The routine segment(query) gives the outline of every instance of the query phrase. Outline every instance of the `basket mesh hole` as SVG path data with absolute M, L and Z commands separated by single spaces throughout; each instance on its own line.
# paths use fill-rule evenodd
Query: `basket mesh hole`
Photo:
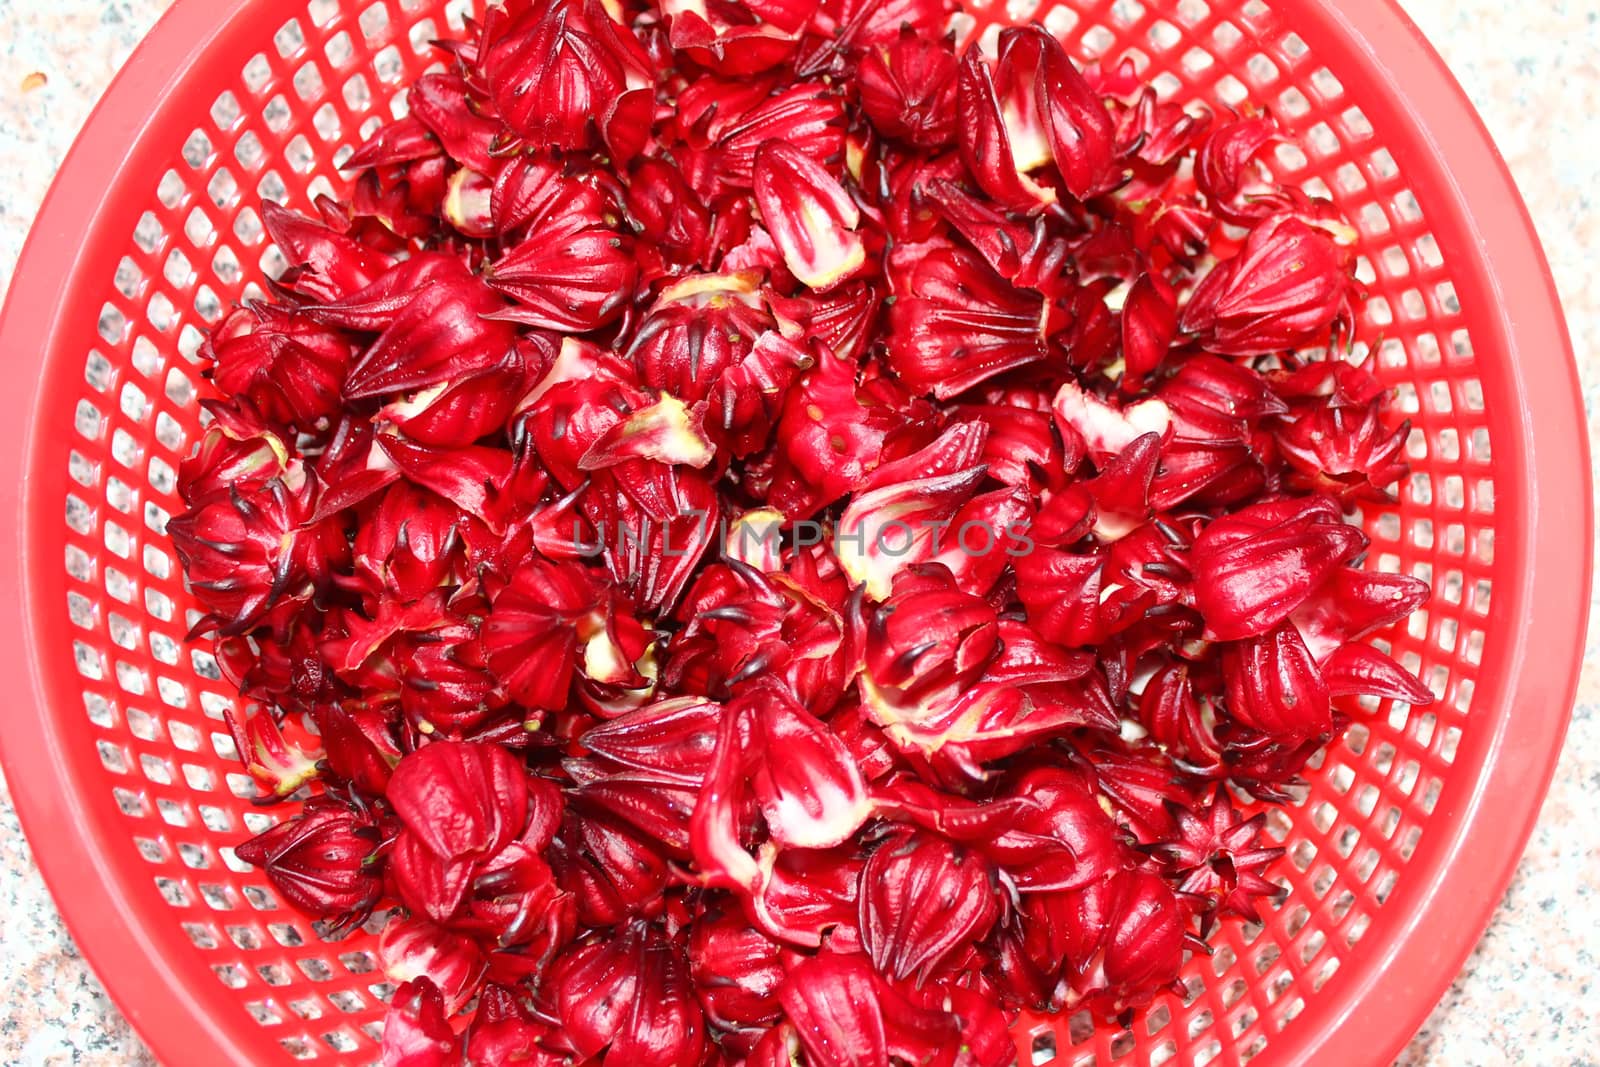
M 181 926 L 193 945 L 203 950 L 213 950 L 217 948 L 219 943 L 215 928 L 208 924 L 193 922 L 184 922 Z
M 184 223 L 184 234 L 190 244 L 197 248 L 206 248 L 214 241 L 217 231 L 209 216 L 197 206 L 191 210 Z M 193 284 L 194 279 L 186 273 L 181 281 L 174 277 L 172 270 L 173 257 L 182 257 L 182 253 L 175 249 L 168 259 L 168 267 L 165 275 L 169 283 L 176 288 L 182 288 Z M 186 269 L 188 265 L 187 257 L 183 257 L 182 261 Z
M 305 943 L 304 939 L 297 928 L 293 924 L 285 923 L 270 923 L 267 928 L 270 935 L 279 945 L 286 947 L 297 947 Z
M 325 87 L 321 71 L 315 62 L 308 62 L 297 70 L 292 80 L 292 87 L 301 100 L 308 102 L 322 98 L 325 92 Z
M 184 178 L 175 170 L 168 169 L 162 177 L 157 187 L 157 199 L 162 205 L 170 210 L 179 207 L 186 199 L 186 184 Z
M 297 134 L 290 142 L 286 149 L 286 160 L 291 168 L 298 173 L 305 174 L 310 172 L 316 161 L 316 154 L 309 141 L 304 134 Z
M 375 58 L 374 65 L 375 74 L 381 82 L 391 85 L 397 83 L 404 77 L 405 65 L 398 47 L 391 44 L 379 52 Z
M 183 147 L 182 154 L 185 163 L 192 168 L 198 169 L 206 166 L 213 153 L 213 145 L 209 135 L 205 130 L 196 128 L 190 135 Z
M 340 990 L 328 995 L 328 999 L 334 1007 L 345 1013 L 356 1013 L 365 1010 L 368 1006 L 366 1002 L 359 994 L 351 990 Z
M 336 1031 L 320 1035 L 323 1042 L 337 1052 L 345 1052 L 352 1051 L 359 1047 L 359 1042 L 346 1031 Z
M 369 42 L 378 40 L 385 36 L 384 32 L 390 26 L 390 17 L 388 9 L 382 2 L 374 3 L 363 11 L 358 18 L 358 27 Z
M 305 36 L 298 20 L 289 18 L 274 35 L 273 40 L 279 55 L 285 59 L 295 58 L 305 46 Z
M 438 29 L 432 19 L 424 19 L 410 26 L 407 37 L 413 52 L 420 56 L 428 53 L 431 49 L 431 42 L 440 36 Z
M 162 332 L 170 331 L 176 320 L 176 310 L 170 298 L 164 293 L 156 292 L 151 297 L 146 307 L 145 320 L 155 329 Z
M 157 876 L 154 880 L 159 893 L 168 904 L 176 908 L 186 908 L 191 906 L 191 897 L 185 885 L 181 882 L 170 878 Z
M 130 257 L 124 256 L 117 269 L 114 279 L 114 285 L 119 293 L 126 299 L 133 300 L 139 295 L 144 283 L 144 276 L 138 265 Z M 101 362 L 105 363 L 108 372 L 111 367 L 103 355 L 95 354 Z M 99 386 L 102 390 L 105 386 Z
M 371 953 L 363 951 L 341 953 L 338 958 L 342 966 L 352 974 L 365 974 L 374 972 L 377 968 L 377 959 Z
M 161 796 L 156 802 L 158 812 L 164 822 L 172 826 L 185 829 L 190 823 L 187 810 L 183 804 Z
M 273 69 L 271 63 L 264 54 L 258 53 L 246 62 L 242 70 L 242 76 L 245 84 L 250 93 L 259 94 L 273 78 Z
M 258 965 L 257 970 L 263 981 L 272 986 L 281 987 L 293 984 L 294 979 L 288 969 L 281 963 L 274 962 Z M 291 1001 L 291 1011 L 295 1004 Z
M 298 1037 L 281 1038 L 279 1043 L 289 1055 L 297 1059 L 311 1059 L 316 1057 L 316 1052 L 314 1046 L 304 1038 Z
M 197 810 L 206 829 L 216 834 L 229 834 L 233 828 L 233 822 L 226 810 L 213 805 L 199 804 Z
M 245 972 L 239 967 L 233 964 L 221 964 L 213 966 L 213 970 L 220 982 L 231 989 L 240 989 L 245 987 L 249 981 Z
M 1164 19 L 1159 19 L 1152 23 L 1146 32 L 1146 38 L 1153 49 L 1157 52 L 1164 52 L 1181 42 L 1184 38 L 1182 31 L 1172 24 Z
M 71 592 L 68 596 L 69 618 L 75 625 L 85 629 L 93 629 L 97 624 L 97 610 L 93 602 L 79 593 Z
M 234 156 L 238 163 L 247 171 L 256 171 L 267 158 L 266 151 L 259 137 L 252 131 L 246 131 L 234 145 Z
M 330 980 L 333 976 L 333 971 L 325 960 L 311 958 L 296 961 L 296 965 L 307 978 L 317 982 L 324 982 Z

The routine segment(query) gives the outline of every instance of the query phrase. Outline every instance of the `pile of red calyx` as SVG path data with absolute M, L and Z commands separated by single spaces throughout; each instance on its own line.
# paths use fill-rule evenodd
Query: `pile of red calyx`
M 243 694 L 232 732 L 264 799 L 305 801 L 236 852 L 333 937 L 394 906 L 377 948 L 395 991 L 383 1039 L 386 1064 L 1005 1065 L 1018 1056 L 1007 1028 L 1022 1011 L 1084 1010 L 1120 1020 L 1169 987 L 1218 921 L 1279 895 L 1263 805 L 1293 800 L 1302 768 L 1368 698 L 1428 702 L 1416 677 L 1362 638 L 1403 619 L 1427 598 L 1423 581 L 1364 570 L 1356 506 L 1387 503 L 1405 472 L 1404 439 L 1371 372 L 1340 357 L 1354 324 L 1353 233 L 1327 202 L 1275 183 L 1263 161 L 1283 137 L 1268 114 L 1199 114 L 1161 100 L 1130 65 L 1078 68 L 1039 25 L 1000 32 L 993 55 L 956 45 L 944 0 L 513 0 L 441 48 L 449 67 L 410 86 L 409 111 L 347 157 L 351 193 L 310 218 L 267 203 L 263 221 L 288 263 L 271 296 L 228 314 L 205 347 L 216 392 L 203 440 L 180 474 L 188 511 L 169 525 L 223 672 Z

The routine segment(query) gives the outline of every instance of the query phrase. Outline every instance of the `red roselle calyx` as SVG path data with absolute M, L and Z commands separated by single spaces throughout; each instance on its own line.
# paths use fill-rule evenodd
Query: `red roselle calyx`
M 1406 424 L 1392 418 L 1380 368 L 1339 357 L 1359 321 L 1355 234 L 1328 202 L 1274 180 L 1269 151 L 1285 133 L 1262 111 L 1210 116 L 1164 101 L 1129 62 L 1081 69 L 1042 25 L 1003 30 L 988 53 L 958 40 L 948 1 L 507 0 L 439 49 L 442 64 L 409 87 L 409 112 L 354 150 L 346 198 L 260 211 L 286 266 L 265 299 L 231 310 L 205 340 L 209 422 L 178 478 L 187 509 L 167 526 L 221 673 L 243 696 L 227 723 L 262 804 L 305 801 L 236 849 L 288 904 L 340 935 L 393 905 L 376 950 L 395 989 L 382 1049 L 390 1067 L 495 1063 L 781 1067 L 905 1063 L 1000 1067 L 1017 1061 L 1008 1028 L 1023 1008 L 1126 1016 L 1177 982 L 1187 954 L 1229 916 L 1256 921 L 1280 894 L 1264 805 L 1290 798 L 1306 763 L 1375 700 L 1422 705 L 1432 694 L 1381 637 L 1427 601 L 1424 581 L 1370 570 L 1352 508 L 1388 507 L 1407 484 Z

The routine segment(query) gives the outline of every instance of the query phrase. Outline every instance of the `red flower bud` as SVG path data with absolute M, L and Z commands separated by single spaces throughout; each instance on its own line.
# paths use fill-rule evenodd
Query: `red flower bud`
M 820 163 L 842 156 L 844 116 L 838 94 L 820 82 L 799 82 L 774 93 L 767 82 L 730 83 L 706 76 L 694 82 L 679 96 L 677 115 L 685 140 L 692 148 L 709 150 L 684 162 L 688 182 L 709 201 L 726 192 L 742 192 L 752 189 L 755 160 L 759 147 L 770 142 L 786 144 Z
M 807 21 L 807 4 L 772 0 L 738 4 L 708 4 L 701 0 L 663 0 L 661 7 L 670 22 L 669 41 L 674 49 L 680 50 L 700 64 L 723 75 L 736 76 L 762 72 L 780 63 L 794 51 L 799 33 Z
M 267 418 L 277 423 L 308 429 L 339 412 L 340 391 L 351 356 L 351 344 L 335 332 L 319 327 L 308 319 L 272 305 L 253 303 L 233 311 L 212 331 L 201 351 L 214 362 L 213 381 L 224 393 L 249 398 Z
M 649 840 L 674 855 L 688 856 L 691 851 L 690 816 L 697 799 L 697 784 L 687 784 L 651 771 L 619 771 L 600 765 L 586 766 L 575 760 L 567 760 L 565 767 L 581 784 L 574 795 L 583 801 L 588 809 L 602 811 L 640 831 Z
M 669 880 L 669 859 L 645 833 L 620 820 L 607 816 L 598 805 L 591 811 L 569 814 L 561 834 L 551 847 L 551 865 L 562 888 L 573 896 L 578 921 L 589 927 L 610 926 L 651 911 Z
M 719 499 L 707 476 L 692 469 L 640 462 L 609 471 L 596 472 L 592 488 L 581 501 L 585 515 L 603 532 L 602 556 L 617 586 L 644 611 L 668 611 L 677 601 L 696 566 L 716 536 L 720 517 Z
M 698 995 L 710 1022 L 723 1031 L 770 1026 L 781 1017 L 777 991 L 785 976 L 778 945 L 746 923 L 741 915 L 711 913 L 698 919 L 694 925 L 689 948 L 691 971 Z
M 345 399 L 364 399 L 447 384 L 499 367 L 512 347 L 516 332 L 508 325 L 485 318 L 506 307 L 505 302 L 473 275 L 459 259 L 440 253 L 416 255 L 382 274 L 368 286 L 306 311 L 317 322 L 380 335 L 352 366 L 344 384 Z
M 385 1021 L 382 1044 L 382 1062 L 389 1067 L 456 1067 L 461 1055 L 457 1038 L 446 1017 L 438 990 L 426 978 L 406 983 L 395 991 Z
M 796 948 L 815 949 L 822 945 L 825 934 L 833 946 L 848 946 L 859 942 L 857 895 L 863 860 L 853 845 L 829 850 L 790 849 L 762 851 L 757 887 L 744 901 L 749 919 L 768 936 Z
M 1390 657 L 1367 645 L 1349 643 L 1331 654 L 1321 665 L 1320 669 L 1331 696 L 1368 695 L 1400 701 L 1414 705 L 1431 704 L 1435 697 L 1422 682 Z
M 538 328 L 581 333 L 595 329 L 613 320 L 631 302 L 638 269 L 623 236 L 616 230 L 621 212 L 576 179 L 558 179 L 536 208 L 524 203 L 516 214 L 501 214 L 502 229 L 518 228 L 523 237 L 487 267 L 484 280 L 517 303 L 499 317 Z M 502 185 L 516 179 L 519 167 L 538 168 L 536 162 L 520 161 L 510 164 L 500 177 Z M 501 188 L 496 188 L 497 205 L 501 198 Z M 507 192 L 506 200 L 518 199 Z
M 983 938 L 999 913 L 991 871 L 981 858 L 940 838 L 915 831 L 897 833 L 881 841 L 863 869 L 860 895 L 862 940 L 876 968 L 895 981 L 916 975 L 920 985 L 949 956 L 968 942 Z
M 723 709 L 711 701 L 690 697 L 679 697 L 655 703 L 588 730 L 582 736 L 583 745 L 592 752 L 622 765 L 688 784 L 699 786 L 710 766 Z
M 392 258 L 269 200 L 261 206 L 262 221 L 270 237 L 289 262 L 290 268 L 278 282 L 313 300 L 335 301 L 365 289 L 393 266 Z
M 309 599 L 312 593 L 310 565 L 324 568 L 338 556 L 327 542 L 330 535 L 342 538 L 342 530 L 309 530 L 302 524 L 311 509 L 302 470 L 296 464 L 255 491 L 229 490 L 229 496 L 208 502 L 168 522 L 168 530 L 195 597 L 209 612 L 195 628 L 196 633 L 212 630 L 226 637 L 241 634 L 291 611 L 293 604 Z
M 483 76 L 502 119 L 528 144 L 537 148 L 586 149 L 604 143 L 623 161 L 637 152 L 638 134 L 625 128 L 648 120 L 653 75 L 651 61 L 630 32 L 615 21 L 598 0 L 559 0 L 530 7 L 514 18 L 500 12 L 484 20 Z
M 238 495 L 253 496 L 275 481 L 288 477 L 291 484 L 297 484 L 302 476 L 302 464 L 297 456 L 292 456 L 282 436 L 247 406 L 231 407 L 208 401 L 201 404 L 212 420 L 194 453 L 183 460 L 179 472 L 184 500 L 193 508 L 220 500 L 229 500 Z
M 865 49 L 856 71 L 862 108 L 880 133 L 925 149 L 942 147 L 954 141 L 955 129 L 957 59 L 948 42 L 923 36 L 907 25 L 891 43 Z
M 865 956 L 827 952 L 805 961 L 790 971 L 780 990 L 780 998 L 810 1061 L 835 1067 L 878 1067 L 889 1062 L 888 1040 L 878 994 L 880 983 Z
M 1028 172 L 1050 162 L 1050 148 L 1036 122 L 1014 130 L 1006 117 L 1006 110 L 996 77 L 978 49 L 968 49 L 961 58 L 957 81 L 957 115 L 961 157 L 977 185 L 1005 210 L 1031 212 L 1058 200 L 1054 190 L 1032 178 Z M 1021 102 L 1032 112 L 1036 105 L 1025 89 Z
M 426 73 L 412 85 L 407 94 L 411 114 L 434 135 L 451 159 L 480 173 L 491 173 L 495 167 L 494 148 L 501 134 L 501 127 L 486 102 L 472 94 L 467 80 L 460 73 Z
M 1223 673 L 1227 688 L 1228 711 L 1234 719 L 1254 729 L 1276 737 L 1302 738 L 1326 735 L 1332 727 L 1329 691 L 1312 657 L 1294 627 L 1284 623 L 1267 633 L 1229 646 L 1224 652 Z
M 1361 501 L 1384 503 L 1394 501 L 1392 487 L 1410 471 L 1403 449 L 1411 426 L 1406 420 L 1391 429 L 1384 425 L 1381 400 L 1374 400 L 1363 408 L 1319 407 L 1286 421 L 1275 436 L 1283 456 L 1299 475 L 1292 482 L 1308 491 L 1326 493 L 1346 505 Z
M 1231 223 L 1244 226 L 1279 207 L 1285 202 L 1281 188 L 1270 181 L 1257 159 L 1267 148 L 1283 139 L 1275 121 L 1270 114 L 1247 112 L 1243 117 L 1217 125 L 1200 146 L 1194 167 L 1196 183 L 1215 212 Z
M 440 997 L 445 1015 L 453 1015 L 469 1002 L 482 982 L 485 966 L 483 954 L 472 939 L 451 932 L 423 919 L 395 917 L 386 924 L 379 938 L 378 953 L 386 976 L 397 983 L 428 982 Z
M 548 781 L 530 778 L 514 756 L 498 746 L 444 741 L 427 745 L 403 759 L 391 777 L 388 797 L 404 827 L 395 843 L 389 868 L 401 897 L 411 909 L 441 923 L 459 922 L 472 929 L 488 928 L 507 943 L 536 932 L 538 908 L 548 905 L 553 890 L 548 869 L 539 855 L 554 836 L 561 809 L 560 791 Z
M 859 486 L 881 461 L 887 437 L 904 423 L 893 405 L 878 403 L 857 386 L 854 364 L 824 352 L 818 354 L 816 366 L 802 375 L 787 393 L 777 428 L 778 467 L 768 501 L 789 519 L 808 519 L 816 510 Z
M 1252 922 L 1262 922 L 1255 902 L 1256 898 L 1281 898 L 1286 890 L 1266 878 L 1263 873 L 1284 854 L 1285 849 L 1262 846 L 1259 839 L 1266 819 L 1263 812 L 1245 820 L 1233 807 L 1227 788 L 1219 787 L 1209 804 L 1193 812 L 1181 808 L 1176 811 L 1177 829 L 1170 841 L 1154 850 L 1166 866 L 1170 876 L 1179 877 L 1178 892 L 1206 900 L 1214 910 L 1208 911 L 1202 923 L 1207 929 L 1217 913 L 1236 915 Z
M 1336 506 L 1326 499 L 1313 497 L 1256 504 L 1213 522 L 1197 537 L 1192 552 L 1195 605 L 1206 621 L 1208 634 L 1217 639 L 1230 640 L 1262 634 L 1299 607 L 1343 564 L 1363 548 L 1367 540 L 1357 528 L 1344 524 Z
M 995 274 L 973 253 L 950 245 L 898 246 L 891 267 L 896 299 L 890 310 L 889 366 L 914 391 L 946 400 L 1000 373 L 1044 359 L 1047 353 L 1045 335 L 1048 307 L 1037 293 L 1017 289 Z
M 343 170 L 354 172 L 376 167 L 384 167 L 416 161 L 439 155 L 442 150 L 436 135 L 416 117 L 409 115 L 381 127 L 355 150 L 343 166 Z
M 331 921 L 336 929 L 347 929 L 363 923 L 381 895 L 383 884 L 381 868 L 375 854 L 383 836 L 373 815 L 325 796 L 308 800 L 298 814 L 235 847 L 237 858 L 262 869 L 276 890 L 293 906 L 316 918 Z
M 466 447 L 494 432 L 504 425 L 526 383 L 531 369 L 527 359 L 527 346 L 516 342 L 498 362 L 477 371 L 463 372 L 460 376 L 425 388 L 412 395 L 391 402 L 381 409 L 380 418 L 392 424 L 408 438 L 426 445 L 442 448 Z
M 1180 664 L 1166 667 L 1148 680 L 1139 704 L 1139 718 L 1153 741 L 1169 750 L 1174 758 L 1196 767 L 1214 767 L 1219 765 L 1221 747 L 1214 733 L 1214 722 L 1208 707 L 1197 698 L 1186 666 Z
M 1108 549 L 1093 548 L 1081 553 L 1043 547 L 1014 561 L 1019 580 L 1018 594 L 1027 611 L 1029 623 L 1043 638 L 1070 647 L 1097 645 L 1138 622 L 1157 599 L 1157 594 L 1148 587 L 1122 580 L 1108 564 L 1112 558 Z
M 262 707 L 250 707 L 240 713 L 227 709 L 225 717 L 243 768 L 263 791 L 264 796 L 279 799 L 287 797 L 318 776 L 318 758 L 322 754 L 314 748 L 310 752 L 285 738 L 272 711 Z
M 582 1058 L 601 1057 L 599 1061 L 612 1067 L 635 1064 L 658 1064 L 662 1067 L 698 1067 L 706 1039 L 703 1016 L 695 997 L 683 948 L 651 925 L 634 921 L 617 936 L 589 941 L 568 952 L 557 964 L 552 976 L 557 1011 L 566 1038 Z
M 1320 662 L 1336 649 L 1405 618 L 1424 604 L 1430 595 L 1427 583 L 1407 575 L 1390 574 L 1343 566 L 1293 613 L 1292 619 L 1309 649 Z
M 743 456 L 765 441 L 782 398 L 797 373 L 812 362 L 806 352 L 777 332 L 755 293 L 756 275 L 746 274 L 691 276 L 665 290 L 643 323 L 628 355 L 637 363 L 642 381 L 696 406 L 713 440 L 727 441 L 735 456 Z
M 1061 43 L 1041 25 L 1009 28 L 1001 33 L 995 79 L 1004 108 L 1003 114 L 1019 170 L 1053 160 L 1070 195 L 1082 201 L 1121 185 L 1126 173 L 1115 156 L 1115 126 L 1104 104 L 1072 62 Z
M 678 166 L 665 159 L 650 158 L 637 161 L 627 188 L 627 211 L 639 234 L 640 242 L 635 250 L 642 256 L 659 256 L 661 261 L 654 269 L 660 273 L 672 273 L 671 267 L 704 267 L 712 262 L 712 219 L 708 207 L 689 185 Z M 653 271 L 646 269 L 646 281 Z
M 1110 1015 L 1143 1005 L 1158 990 L 1175 982 L 1183 957 L 1186 917 L 1171 889 L 1159 876 L 1140 870 L 1130 870 L 1119 873 L 1097 887 L 1079 891 L 1087 899 L 1080 905 L 1087 927 L 1104 931 L 1095 955 L 1086 960 L 1073 960 L 1077 973 L 1073 983 L 1080 993 L 1091 996 L 1095 1005 Z
M 871 807 L 859 769 L 841 740 L 797 702 L 785 686 L 775 683 L 750 689 L 749 694 L 728 707 L 727 715 L 750 714 L 753 742 L 759 754 L 752 777 L 753 790 L 772 838 L 783 847 L 820 849 L 839 844 L 849 839 L 871 814 Z
M 929 183 L 925 191 L 947 220 L 999 275 L 1020 288 L 1036 290 L 1053 297 L 1072 285 L 1073 271 L 1068 261 L 1069 247 L 1065 240 L 1052 235 L 1044 218 L 1036 218 L 1027 223 L 1017 222 L 956 182 L 938 178 Z
M 466 1060 L 468 1067 L 498 1067 L 509 1063 L 530 1067 L 560 1067 L 568 1060 L 564 1053 L 552 1047 L 556 1036 L 550 1027 L 535 1020 L 522 1004 L 519 993 L 513 987 L 491 983 L 483 991 L 467 1033 Z
M 390 723 L 381 708 L 372 706 L 347 709 L 333 703 L 311 704 L 309 712 L 318 727 L 325 753 L 328 774 L 349 784 L 364 793 L 381 795 L 386 789 L 390 772 L 403 756 L 394 738 Z
M 1266 354 L 1326 341 L 1330 329 L 1350 323 L 1355 288 L 1348 252 L 1336 245 L 1325 230 L 1314 228 L 1293 215 L 1278 214 L 1261 221 L 1251 231 L 1238 255 L 1221 263 L 1202 279 L 1181 315 L 1179 326 L 1211 350 L 1238 357 Z
M 492 594 L 490 613 L 479 628 L 485 666 L 506 688 L 512 700 L 529 708 L 555 710 L 566 705 L 580 651 L 587 647 L 591 630 L 604 630 L 603 617 L 593 618 L 599 611 L 599 594 L 584 569 L 573 564 L 531 559 L 514 573 L 509 583 Z
M 913 709 L 944 705 L 972 687 L 1001 648 L 997 616 L 992 606 L 975 595 L 959 590 L 941 566 L 904 571 L 894 585 L 894 594 L 869 615 L 862 680 L 864 697 L 871 707 L 888 709 L 873 715 L 897 718 Z
M 984 590 L 1005 565 L 1004 547 L 996 545 L 1009 526 L 1022 520 L 1021 509 L 999 506 L 1013 495 L 1003 491 L 997 498 L 971 498 L 986 471 L 978 462 L 988 429 L 982 422 L 954 424 L 924 449 L 878 469 L 841 514 L 833 547 L 847 576 L 864 585 L 867 597 L 878 601 L 887 598 L 899 573 L 935 558 L 963 578 L 971 572 L 989 579 L 967 583 L 975 590 Z M 985 550 L 965 549 L 962 536 L 971 522 L 987 543 Z
M 446 582 L 458 560 L 460 513 L 444 499 L 401 481 L 387 489 L 368 519 L 358 529 L 353 546 L 355 567 L 372 595 L 391 595 L 405 602 L 417 601 Z
M 1128 292 L 1121 317 L 1123 352 L 1125 367 L 1120 387 L 1126 392 L 1136 392 L 1142 387 L 1143 381 L 1159 367 L 1172 345 L 1177 329 L 1176 299 L 1171 286 L 1158 274 L 1142 273 Z
M 865 248 L 859 235 L 854 232 L 861 215 L 854 201 L 828 170 L 798 149 L 777 141 L 765 144 L 756 155 L 753 174 L 755 196 L 765 225 L 775 240 L 791 273 L 803 284 L 818 291 L 831 288 L 854 274 L 865 263 Z
M 961 422 L 980 421 L 989 429 L 981 458 L 990 477 L 1007 485 L 1026 488 L 1035 494 L 1046 488 L 1056 488 L 1064 479 L 1067 465 L 1061 444 L 1053 430 L 1049 410 L 1034 410 L 1019 404 L 962 404 L 955 409 L 954 417 Z

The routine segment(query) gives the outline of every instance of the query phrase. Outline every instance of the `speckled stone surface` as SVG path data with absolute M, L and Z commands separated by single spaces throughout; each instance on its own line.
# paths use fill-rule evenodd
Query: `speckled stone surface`
M 1549 798 L 1513 883 L 1485 936 L 1457 980 L 1397 1062 L 1398 1067 L 1596 1067 L 1600 1055 L 1600 824 L 1593 807 L 1600 790 L 1600 634 L 1591 633 L 1578 705 Z M 1600 442 L 1600 290 L 1593 280 L 1600 249 L 1600 11 L 1592 0 L 1516 5 L 1497 0 L 1404 0 L 1404 5 L 1464 83 L 1514 172 L 1543 238 L 1567 311 L 1583 377 L 1591 440 Z M 7 285 L 30 220 L 74 134 L 113 73 L 170 0 L 0 0 L 0 293 Z M 0 1065 L 144 1065 L 154 1063 L 88 969 L 62 926 L 19 830 L 4 783 L 0 782 L 0 1052 Z

